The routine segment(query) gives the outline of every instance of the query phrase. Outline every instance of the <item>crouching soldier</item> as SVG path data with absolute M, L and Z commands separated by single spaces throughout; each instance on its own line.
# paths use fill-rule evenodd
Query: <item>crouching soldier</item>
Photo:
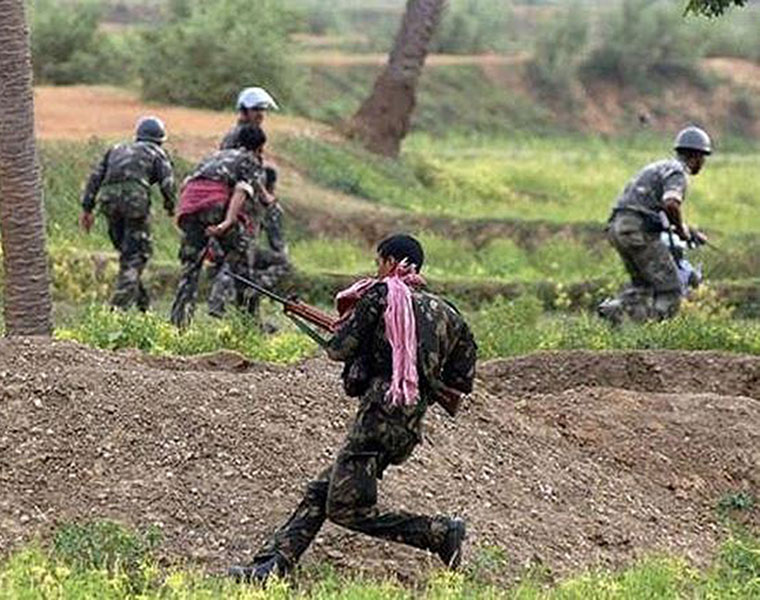
M 108 220 L 108 233 L 114 247 L 120 254 L 119 271 L 111 304 L 123 310 L 135 305 L 142 311 L 148 310 L 149 296 L 141 280 L 142 273 L 152 253 L 152 247 L 149 222 L 150 212 L 150 189 L 152 184 L 158 183 L 163 197 L 165 210 L 169 216 L 173 215 L 175 200 L 173 171 L 171 163 L 161 144 L 166 140 L 165 126 L 157 117 L 144 117 L 137 123 L 135 142 L 118 144 L 110 148 L 92 172 L 83 195 L 80 225 L 86 232 L 90 231 L 94 222 L 93 211 L 99 198 L 102 212 Z
M 197 294 L 198 282 L 204 259 L 211 250 L 220 267 L 215 272 L 209 297 L 209 312 L 214 316 L 224 315 L 226 302 L 234 295 L 235 286 L 230 275 L 231 271 L 245 277 L 249 277 L 246 243 L 241 219 L 245 202 L 254 200 L 258 194 L 265 193 L 259 182 L 264 175 L 258 156 L 266 140 L 263 130 L 253 125 L 248 125 L 240 129 L 238 139 L 239 147 L 215 152 L 201 161 L 183 184 L 178 213 L 178 224 L 183 233 L 179 256 L 184 267 L 171 311 L 171 321 L 180 328 L 188 325 L 193 315 Z
M 423 418 L 430 404 L 471 392 L 475 372 L 476 346 L 469 328 L 456 308 L 445 300 L 421 290 L 424 282 L 419 273 L 424 261 L 423 249 L 416 239 L 404 235 L 394 235 L 382 241 L 377 248 L 377 277 L 360 281 L 338 295 L 338 309 L 341 317 L 334 335 L 326 345 L 329 358 L 345 363 L 343 376 L 346 393 L 359 398 L 359 408 L 353 424 L 334 462 L 308 483 L 303 499 L 290 517 L 261 548 L 250 565 L 230 568 L 230 575 L 243 581 L 264 580 L 275 573 L 284 574 L 293 569 L 326 520 L 364 534 L 435 552 L 449 568 L 458 566 L 465 529 L 464 520 L 441 515 L 431 516 L 401 511 L 381 511 L 378 507 L 377 483 L 390 465 L 399 465 L 406 461 L 420 442 Z M 457 407 L 449 405 L 448 410 L 453 414 Z
M 680 210 L 685 199 L 689 175 L 698 175 L 712 150 L 710 137 L 701 128 L 689 127 L 678 133 L 675 142 L 675 157 L 650 164 L 637 174 L 627 185 L 616 203 L 609 221 L 608 236 L 621 258 L 631 278 L 631 283 L 614 299 L 606 299 L 598 308 L 599 316 L 617 324 L 626 316 L 635 321 L 660 320 L 673 317 L 678 312 L 682 296 L 682 288 L 678 267 L 670 250 L 661 238 L 661 233 L 667 229 L 686 242 L 705 243 L 706 237 L 698 231 L 688 229 Z

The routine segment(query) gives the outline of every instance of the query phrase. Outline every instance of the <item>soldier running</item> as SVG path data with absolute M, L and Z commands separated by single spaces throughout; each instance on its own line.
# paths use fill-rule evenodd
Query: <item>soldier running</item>
M 326 346 L 329 358 L 345 363 L 343 378 L 346 394 L 359 397 L 359 407 L 354 423 L 334 462 L 308 484 L 302 501 L 290 517 L 261 548 L 250 565 L 232 567 L 228 573 L 240 581 L 263 581 L 275 573 L 282 575 L 291 571 L 327 519 L 339 525 L 375 537 L 435 552 L 447 566 L 454 568 L 459 564 L 466 523 L 458 518 L 415 514 L 402 511 L 381 512 L 377 505 L 377 483 L 388 466 L 403 464 L 422 440 L 422 420 L 429 405 L 440 400 L 444 393 L 470 393 L 473 385 L 477 347 L 469 328 L 456 308 L 444 299 L 422 291 L 424 281 L 419 273 L 424 261 L 423 249 L 417 240 L 405 235 L 396 235 L 383 240 L 377 247 L 377 277 L 360 281 L 338 295 L 339 327 Z
M 111 304 L 115 307 L 126 309 L 134 305 L 144 312 L 149 308 L 149 296 L 141 280 L 142 273 L 152 253 L 152 246 L 149 223 L 150 211 L 150 188 L 155 182 L 159 185 L 164 201 L 164 208 L 169 216 L 173 215 L 175 202 L 174 181 L 172 165 L 162 145 L 166 138 L 165 126 L 157 117 L 146 117 L 139 120 L 136 130 L 136 141 L 132 143 L 121 143 L 110 148 L 92 172 L 83 195 L 80 225 L 88 234 L 94 223 L 93 211 L 99 198 L 102 212 L 108 220 L 108 233 L 114 247 L 120 254 L 119 271 Z
M 283 229 L 283 211 L 274 194 L 278 173 L 272 165 L 265 165 L 265 187 L 275 200 L 266 205 L 263 216 L 257 223 L 267 235 L 268 249 L 258 246 L 259 232 L 250 230 L 254 219 L 249 219 L 249 226 L 244 234 L 251 274 L 254 281 L 269 289 L 273 289 L 282 278 L 290 269 Z M 263 123 L 266 111 L 279 109 L 277 103 L 267 91 L 260 87 L 248 87 L 240 92 L 236 105 L 238 112 L 238 123 L 224 137 L 220 145 L 221 150 L 235 147 L 241 128 L 247 124 L 252 124 L 260 127 Z M 260 297 L 250 289 L 242 289 L 238 287 L 237 296 L 238 304 L 246 306 L 247 310 L 253 314 L 258 314 Z M 249 212 L 250 206 L 248 202 L 243 211 Z
M 238 138 L 239 148 L 217 151 L 202 160 L 183 184 L 178 214 L 178 223 L 183 235 L 179 255 L 183 265 L 183 270 L 171 311 L 171 322 L 180 327 L 186 327 L 191 322 L 197 295 L 198 281 L 204 258 L 212 251 L 219 265 L 214 277 L 209 299 L 209 313 L 213 316 L 223 316 L 229 295 L 235 287 L 229 274 L 230 270 L 245 277 L 250 277 L 245 240 L 243 234 L 244 226 L 241 220 L 243 205 L 247 202 L 272 201 L 260 182 L 263 178 L 263 170 L 258 157 L 267 138 L 259 127 L 250 124 L 241 128 Z
M 696 175 L 701 171 L 707 157 L 712 151 L 711 140 L 707 133 L 698 127 L 689 127 L 678 133 L 675 142 L 675 157 L 650 164 L 637 174 L 627 185 L 616 203 L 609 221 L 608 236 L 621 258 L 631 278 L 631 283 L 614 299 L 607 299 L 597 307 L 599 315 L 615 324 L 620 324 L 625 316 L 638 322 L 671 318 L 678 312 L 682 296 L 682 286 L 677 265 L 668 247 L 661 239 L 661 232 L 668 229 L 683 240 L 701 244 L 708 240 L 702 233 L 689 229 L 682 217 L 681 207 L 686 195 L 689 174 Z

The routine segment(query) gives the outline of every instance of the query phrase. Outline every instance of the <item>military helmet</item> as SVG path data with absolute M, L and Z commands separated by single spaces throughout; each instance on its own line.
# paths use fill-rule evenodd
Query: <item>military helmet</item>
M 279 108 L 272 96 L 264 89 L 260 87 L 249 87 L 242 90 L 238 96 L 236 107 L 239 110 L 245 109 L 278 110 Z
M 674 148 L 677 152 L 683 150 L 700 152 L 706 155 L 712 154 L 712 143 L 708 134 L 701 128 L 694 126 L 690 126 L 680 131 L 676 137 L 674 144 Z
M 167 137 L 164 123 L 158 117 L 152 116 L 143 117 L 138 121 L 136 129 L 136 139 L 139 141 L 151 141 L 157 143 L 161 143 L 165 141 Z

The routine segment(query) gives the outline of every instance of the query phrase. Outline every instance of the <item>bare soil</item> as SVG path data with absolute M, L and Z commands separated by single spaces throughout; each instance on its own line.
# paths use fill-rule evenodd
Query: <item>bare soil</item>
M 700 564 L 709 560 L 726 530 L 715 507 L 726 494 L 740 490 L 760 494 L 760 359 L 711 353 L 650 352 L 597 354 L 580 352 L 538 355 L 483 364 L 477 389 L 456 421 L 434 408 L 428 413 L 426 440 L 407 464 L 390 470 L 380 485 L 384 505 L 434 513 L 458 513 L 467 519 L 470 530 L 465 563 L 473 566 L 487 546 L 498 545 L 507 551 L 510 565 L 499 577 L 509 578 L 529 564 L 539 563 L 555 575 L 593 565 L 621 566 L 652 552 L 678 553 Z M 247 558 L 296 505 L 308 479 L 332 459 L 352 415 L 355 402 L 342 396 L 338 382 L 339 366 L 319 357 L 288 368 L 252 363 L 231 352 L 188 359 L 147 357 L 136 352 L 110 353 L 43 339 L 0 340 L 0 548 L 9 551 L 37 535 L 47 538 L 58 523 L 78 519 L 115 519 L 140 528 L 156 522 L 164 532 L 164 552 L 170 560 L 187 560 L 213 570 Z M 414 580 L 437 561 L 427 553 L 369 539 L 328 524 L 305 557 L 306 564 L 326 560 L 337 566 Z M 758 510 L 742 517 L 757 525 Z

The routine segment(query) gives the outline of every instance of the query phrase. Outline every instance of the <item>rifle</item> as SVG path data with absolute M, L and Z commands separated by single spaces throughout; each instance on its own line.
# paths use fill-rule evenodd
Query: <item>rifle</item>
M 443 384 L 431 385 L 435 400 L 453 419 L 458 412 L 463 398 L 465 394 Z
M 302 302 L 283 297 L 240 275 L 230 272 L 232 278 L 250 287 L 265 296 L 283 305 L 284 312 L 298 327 L 318 344 L 324 348 L 328 343 L 320 334 L 309 327 L 307 323 L 315 325 L 330 333 L 336 332 L 338 320 L 318 309 Z M 451 417 L 455 417 L 460 407 L 464 394 L 440 382 L 431 386 L 436 401 Z
M 702 240 L 692 233 L 691 237 L 687 242 L 690 247 L 695 248 L 699 247 L 703 245 L 720 254 L 725 254 L 725 252 L 713 243 L 706 240 Z
M 329 333 L 334 333 L 337 327 L 337 319 L 318 309 L 295 299 L 289 299 L 279 295 L 256 283 L 240 275 L 230 272 L 232 278 L 253 289 L 283 306 L 283 311 L 298 327 L 318 344 L 324 348 L 329 342 L 307 324 L 311 323 Z

